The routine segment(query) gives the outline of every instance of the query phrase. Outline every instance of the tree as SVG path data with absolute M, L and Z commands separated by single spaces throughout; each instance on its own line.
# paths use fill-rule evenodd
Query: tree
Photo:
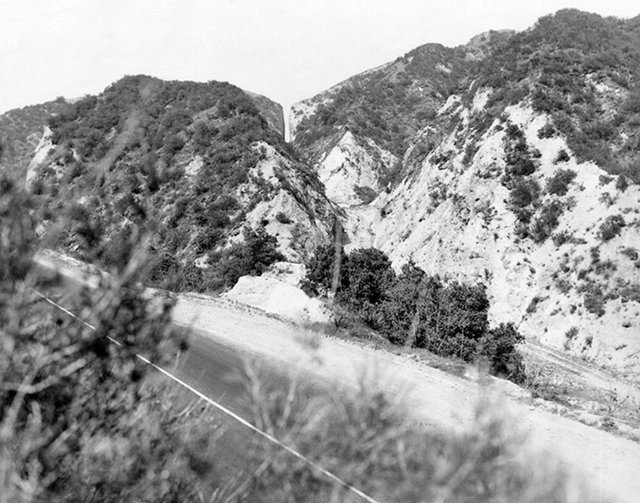
M 352 316 L 372 329 L 377 330 L 393 344 L 425 348 L 438 355 L 472 361 L 480 355 L 496 359 L 494 365 L 497 372 L 504 373 L 503 366 L 509 368 L 508 378 L 518 379 L 523 376 L 524 367 L 516 352 L 509 354 L 509 347 L 513 348 L 517 337 L 507 330 L 489 331 L 488 318 L 489 302 L 484 285 L 470 285 L 454 282 L 445 285 L 438 276 L 429 276 L 412 261 L 405 264 L 397 278 L 387 256 L 378 249 L 369 248 L 355 250 L 344 257 L 345 265 L 342 270 L 341 286 L 338 292 L 335 309 L 342 314 L 341 318 Z M 316 293 L 320 291 L 328 293 L 333 265 L 333 244 L 318 248 L 307 266 L 306 286 Z M 510 355 L 507 363 L 503 363 L 505 355 Z
M 510 194 L 509 201 L 511 205 L 517 208 L 523 208 L 531 204 L 537 200 L 540 194 L 540 187 L 536 180 L 522 177 L 515 177 L 510 185 Z
M 621 233 L 621 229 L 626 225 L 625 221 L 622 215 L 617 214 L 615 215 L 611 215 L 606 218 L 599 228 L 598 235 L 602 241 L 608 241 L 619 235 Z
M 330 293 L 332 298 L 334 299 L 340 286 L 340 281 L 342 272 L 343 252 L 343 230 L 341 222 L 335 217 L 334 224 L 334 232 L 335 236 L 334 241 L 334 260 L 332 270 L 331 289 Z
M 269 235 L 263 227 L 259 227 L 254 230 L 250 229 L 246 229 L 244 234 L 246 247 L 247 247 L 250 261 L 249 274 L 261 275 L 269 266 L 275 262 L 285 260 L 285 257 L 277 250 L 278 242 L 276 237 Z
M 437 310 L 428 313 L 424 322 L 424 327 L 417 341 L 417 345 L 428 349 L 441 356 L 455 356 L 465 361 L 471 361 L 474 356 L 477 342 L 484 334 L 488 327 L 488 320 L 487 315 L 489 304 L 484 285 L 470 286 L 455 282 L 438 291 Z
M 286 258 L 277 249 L 277 238 L 268 234 L 262 226 L 256 229 L 244 228 L 244 241 L 233 245 L 228 249 L 211 255 L 210 263 L 213 267 L 209 274 L 208 285 L 213 289 L 228 288 L 233 286 L 241 276 L 250 275 L 260 276 L 270 265 Z
M 546 188 L 549 193 L 561 196 L 566 195 L 569 185 L 577 175 L 576 171 L 569 169 L 558 169 L 552 177 L 547 180 Z M 566 153 L 563 149 L 561 152 Z
M 333 272 L 335 260 L 335 248 L 334 244 L 318 245 L 306 265 L 306 274 L 303 283 L 303 289 L 313 295 L 323 295 L 327 296 L 331 290 L 333 279 Z M 346 285 L 347 255 L 343 254 L 340 271 L 340 277 L 338 283 L 338 291 Z
M 628 180 L 627 179 L 624 174 L 620 174 L 617 179 L 616 183 L 616 187 L 619 191 L 624 192 L 628 188 L 629 184 Z
M 478 341 L 477 358 L 486 362 L 489 366 L 490 373 L 497 376 L 504 377 L 516 383 L 520 384 L 524 382 L 526 376 L 522 356 L 517 352 L 516 348 L 517 344 L 524 342 L 524 337 L 518 332 L 513 323 L 501 323 L 498 327 L 490 330 Z
M 410 261 L 402 267 L 401 273 L 398 277 L 396 282 L 381 307 L 383 323 L 381 329 L 387 338 L 392 342 L 410 347 L 415 346 L 418 334 L 428 313 L 434 313 L 437 309 L 437 301 L 439 293 L 443 286 L 438 277 L 428 277 L 425 272 Z
M 353 250 L 343 267 L 346 271 L 346 285 L 338 291 L 337 297 L 339 302 L 345 304 L 373 328 L 379 327 L 377 307 L 385 298 L 395 281 L 395 273 L 391 267 L 391 263 L 386 255 L 378 249 L 372 248 Z

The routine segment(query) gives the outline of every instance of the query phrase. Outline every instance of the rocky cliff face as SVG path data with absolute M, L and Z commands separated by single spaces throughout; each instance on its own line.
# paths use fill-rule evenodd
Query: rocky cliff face
M 356 137 L 347 128 L 341 134 L 336 136 L 337 141 L 319 159 L 316 165 L 316 171 L 319 179 L 324 184 L 327 197 L 338 206 L 345 208 L 369 203 L 377 196 L 386 183 L 386 179 L 392 171 L 398 160 L 396 156 L 378 146 L 374 141 L 366 137 Z
M 640 375 L 640 160 L 639 156 L 640 20 L 620 21 L 574 11 L 561 11 L 522 33 L 495 33 L 476 37 L 467 46 L 451 49 L 428 45 L 376 70 L 355 77 L 294 107 L 292 129 L 296 143 L 327 187 L 327 196 L 345 209 L 345 226 L 353 247 L 376 246 L 387 253 L 397 268 L 410 259 L 432 274 L 488 285 L 493 322 L 514 321 L 525 335 L 636 376 Z M 369 202 L 353 198 L 357 178 L 363 172 L 378 182 L 366 185 L 378 194 Z M 364 156 L 355 145 L 366 145 L 375 155 Z

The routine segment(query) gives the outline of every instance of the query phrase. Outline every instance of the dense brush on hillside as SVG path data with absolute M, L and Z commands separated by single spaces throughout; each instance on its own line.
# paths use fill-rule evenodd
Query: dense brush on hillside
M 292 111 L 296 146 L 311 156 L 317 155 L 323 139 L 346 128 L 355 134 L 365 136 L 373 140 L 381 147 L 400 157 L 409 145 L 409 141 L 424 124 L 435 118 L 437 111 L 450 95 L 461 90 L 478 68 L 478 59 L 483 57 L 483 53 L 510 35 L 502 32 L 490 32 L 467 46 L 448 48 L 438 44 L 427 44 L 413 50 L 389 64 L 353 77 L 315 97 L 295 105 Z
M 640 181 L 637 127 L 640 121 L 640 18 L 627 21 L 570 10 L 564 10 L 540 19 L 532 29 L 519 33 L 490 32 L 473 40 L 466 46 L 450 48 L 429 44 L 414 50 L 394 62 L 353 77 L 333 88 L 294 106 L 292 123 L 296 145 L 316 162 L 322 153 L 323 140 L 342 128 L 375 141 L 378 146 L 400 157 L 406 151 L 416 133 L 430 123 L 437 123 L 436 112 L 447 99 L 456 94 L 468 103 L 480 88 L 494 89 L 481 117 L 477 117 L 473 125 L 474 134 L 479 139 L 505 107 L 529 98 L 536 111 L 552 114 L 554 127 L 567 138 L 570 147 L 581 161 L 591 160 L 614 175 L 623 173 L 632 180 Z
M 227 280 L 228 262 L 243 263 L 250 247 L 241 245 L 246 236 L 261 237 L 262 245 L 273 248 L 269 260 L 292 256 L 304 256 L 307 249 L 324 239 L 324 226 L 331 210 L 314 175 L 296 157 L 279 132 L 262 115 L 252 99 L 240 89 L 227 83 L 166 82 L 142 76 L 124 78 L 106 89 L 101 95 L 85 97 L 50 118 L 44 140 L 28 175 L 29 186 L 45 206 L 50 217 L 67 210 L 76 224 L 67 226 L 63 233 L 63 246 L 86 260 L 113 263 L 120 247 L 130 239 L 133 225 L 154 220 L 152 247 L 162 263 L 154 275 L 163 285 L 178 288 L 217 288 L 231 284 L 237 276 L 256 269 L 251 266 L 241 268 Z M 166 274 L 179 279 L 182 285 L 165 284 Z M 287 213 L 287 226 L 275 219 L 278 213 Z
M 457 89 L 461 79 L 467 72 L 463 63 L 465 55 L 464 50 L 450 49 L 437 44 L 431 44 L 414 50 L 390 65 L 352 78 L 329 91 L 330 98 L 313 103 L 313 113 L 305 115 L 305 110 L 294 110 L 294 119 L 300 121 L 296 127 L 295 137 L 297 145 L 314 153 L 317 141 L 346 128 L 356 134 L 361 134 L 372 139 L 382 147 L 396 155 L 400 155 L 407 147 L 406 141 L 419 129 L 421 123 L 432 118 L 443 99 Z
M 475 88 L 488 87 L 495 90 L 488 102 L 486 112 L 490 117 L 499 114 L 505 106 L 515 104 L 528 96 L 536 112 L 551 114 L 553 127 L 567 138 L 568 145 L 580 161 L 593 161 L 611 174 L 623 174 L 636 183 L 640 182 L 640 135 L 637 130 L 640 123 L 640 18 L 624 21 L 571 10 L 563 10 L 554 15 L 541 18 L 533 29 L 515 35 L 495 49 L 482 66 L 479 79 L 475 83 Z

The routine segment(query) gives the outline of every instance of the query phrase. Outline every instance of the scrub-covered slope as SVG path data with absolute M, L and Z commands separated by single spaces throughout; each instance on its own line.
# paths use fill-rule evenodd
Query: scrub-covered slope
M 543 18 L 528 31 L 501 37 L 474 53 L 483 63 L 467 58 L 454 59 L 448 66 L 452 75 L 463 75 L 457 88 L 442 89 L 439 109 L 433 114 L 416 117 L 417 133 L 405 141 L 408 148 L 393 150 L 399 160 L 394 177 L 373 201 L 345 205 L 345 226 L 353 247 L 374 246 L 386 251 L 397 268 L 410 259 L 430 273 L 488 285 L 493 322 L 514 321 L 523 334 L 597 362 L 623 369 L 630 375 L 640 376 L 640 160 L 640 18 L 624 21 L 568 10 Z M 312 152 L 320 178 L 327 165 L 371 170 L 372 162 L 358 163 L 351 154 L 336 162 L 336 148 L 330 143 L 324 151 Z M 370 79 L 398 63 L 360 77 Z M 363 138 L 346 126 L 356 139 L 350 142 L 364 144 Z M 295 140 L 303 147 L 304 134 L 298 130 Z M 379 113 L 375 103 L 370 104 L 369 116 Z M 359 115 L 348 107 L 347 112 L 356 123 Z M 380 126 L 393 131 L 393 120 Z M 321 105 L 307 113 L 318 115 Z
M 253 99 L 237 87 L 224 83 L 166 82 L 145 76 L 125 77 L 106 89 L 101 95 L 86 97 L 52 117 L 28 173 L 29 188 L 42 200 L 52 218 L 71 206 L 72 216 L 77 223 L 64 229 L 64 246 L 85 258 L 110 261 L 130 238 L 133 227 L 151 215 L 156 222 L 151 246 L 162 259 L 157 279 L 175 275 L 185 282 L 184 288 L 213 288 L 232 284 L 239 273 L 256 272 L 277 258 L 302 259 L 316 245 L 324 241 L 333 212 L 316 177 L 285 143 L 279 130 L 263 116 Z
M 291 130 L 295 145 L 312 164 L 327 187 L 327 195 L 343 207 L 366 203 L 393 179 L 400 167 L 399 161 L 417 132 L 427 123 L 434 119 L 438 110 L 450 95 L 468 84 L 470 78 L 486 51 L 511 35 L 504 32 L 490 32 L 474 38 L 467 46 L 448 48 L 438 44 L 426 44 L 385 65 L 352 77 L 328 90 L 294 105 L 291 111 Z M 342 191 L 329 190 L 338 184 Z M 351 177 L 351 184 L 344 181 Z
M 637 371 L 640 346 L 640 243 L 639 186 L 620 184 L 621 177 L 612 177 L 592 162 L 580 163 L 571 155 L 563 136 L 539 137 L 548 128 L 549 118 L 536 113 L 526 105 L 508 107 L 503 115 L 479 141 L 479 149 L 470 160 L 455 148 L 455 143 L 469 136 L 469 126 L 462 125 L 443 140 L 426 158 L 415 164 L 410 174 L 390 193 L 377 198 L 370 206 L 350 210 L 347 230 L 354 246 L 374 246 L 386 251 L 397 266 L 411 259 L 428 272 L 462 280 L 487 284 L 491 304 L 490 313 L 495 322 L 514 321 L 523 334 L 583 356 Z M 519 165 L 530 165 L 531 173 L 514 175 Z

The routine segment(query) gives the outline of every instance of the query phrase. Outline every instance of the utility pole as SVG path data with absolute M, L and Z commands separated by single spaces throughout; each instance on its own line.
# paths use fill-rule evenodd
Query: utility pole
M 344 234 L 342 225 L 336 216 L 334 223 L 334 259 L 332 280 L 331 285 L 330 298 L 335 299 L 340 280 L 340 272 L 342 260 L 343 242 L 343 234 Z

